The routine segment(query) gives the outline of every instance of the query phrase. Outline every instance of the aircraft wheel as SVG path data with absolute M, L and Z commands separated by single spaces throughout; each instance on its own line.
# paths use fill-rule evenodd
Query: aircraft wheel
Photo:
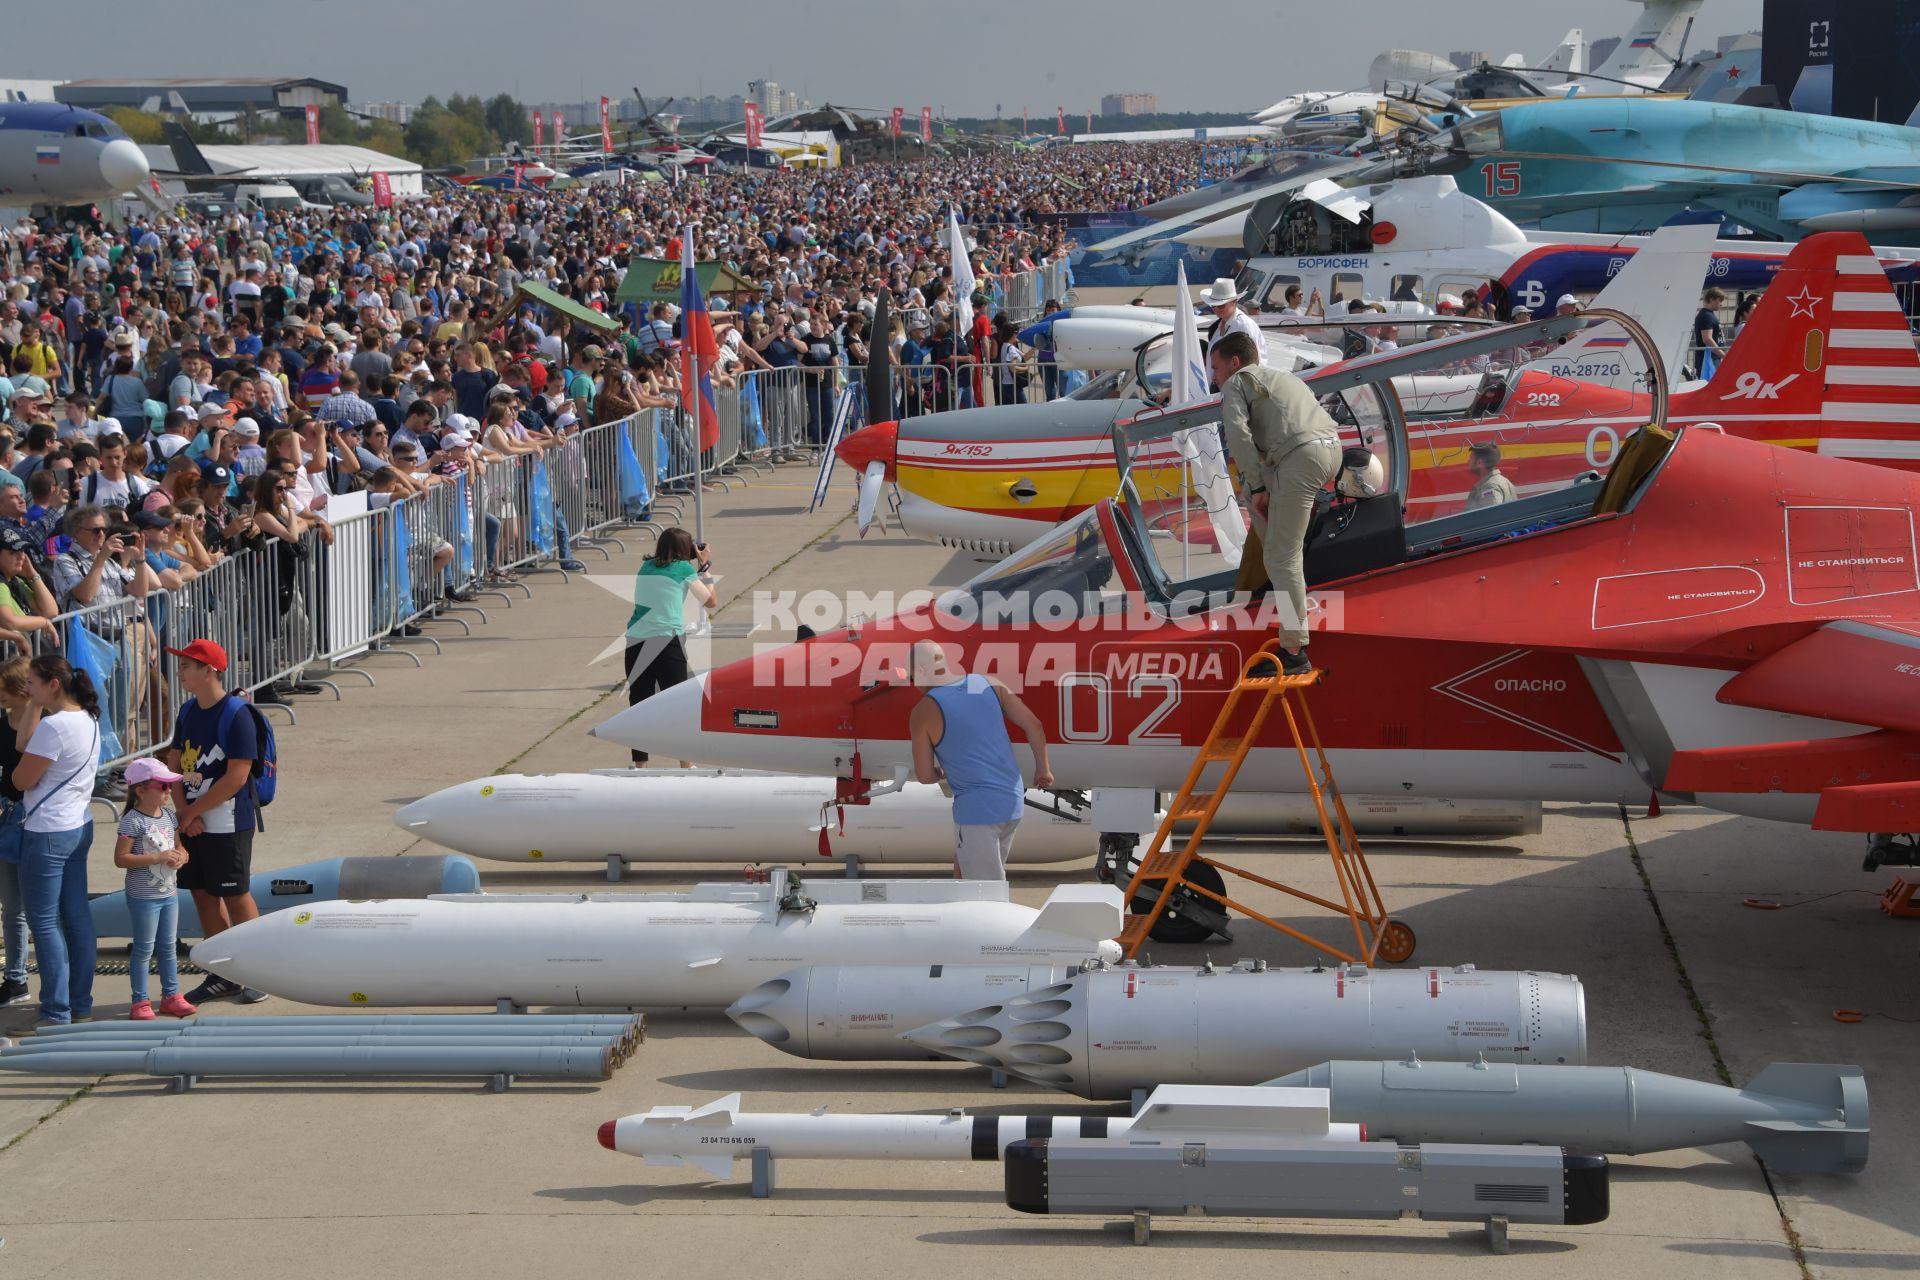
M 1184 889 L 1177 893 L 1151 929 L 1150 936 L 1154 941 L 1172 944 L 1186 944 L 1207 941 L 1215 932 L 1212 926 L 1181 913 L 1183 903 L 1192 902 L 1209 910 L 1210 914 L 1224 912 L 1224 908 L 1208 899 L 1189 894 Z M 1196 862 L 1188 867 L 1187 879 L 1215 893 L 1224 894 L 1224 880 L 1220 872 L 1209 864 Z M 1152 910 L 1153 900 L 1142 894 L 1130 905 L 1134 914 L 1146 914 Z M 1159 880 L 1148 880 L 1142 884 L 1158 887 L 1166 882 Z
M 1414 953 L 1417 943 L 1415 932 L 1402 921 L 1389 918 L 1381 933 L 1376 954 L 1378 959 L 1393 963 L 1401 963 L 1410 959 Z

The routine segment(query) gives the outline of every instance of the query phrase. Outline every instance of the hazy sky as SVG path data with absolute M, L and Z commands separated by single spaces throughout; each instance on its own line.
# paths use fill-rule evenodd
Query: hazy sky
M 752 79 L 771 78 L 811 99 L 865 108 L 944 106 L 954 115 L 1018 114 L 1024 104 L 1037 117 L 1096 108 L 1103 92 L 1153 92 L 1164 110 L 1258 109 L 1290 91 L 1358 87 L 1374 55 L 1387 48 L 1545 56 L 1574 25 L 1593 39 L 1622 34 L 1639 11 L 1635 0 L 1531 0 L 1496 5 L 1479 0 L 1363 0 L 1146 2 L 1134 0 L 1049 0 L 1033 4 L 918 4 L 892 0 L 700 0 L 696 3 L 573 0 L 552 6 L 529 0 L 318 0 L 196 0 L 191 6 L 54 4 L 35 10 L 32 37 L 0 50 L 0 77 L 313 76 L 347 85 L 355 102 L 417 101 L 429 94 L 512 92 L 524 101 L 577 102 L 601 95 L 736 94 Z M 1762 0 L 1705 0 L 1692 47 L 1709 47 L 1718 34 L 1759 29 Z

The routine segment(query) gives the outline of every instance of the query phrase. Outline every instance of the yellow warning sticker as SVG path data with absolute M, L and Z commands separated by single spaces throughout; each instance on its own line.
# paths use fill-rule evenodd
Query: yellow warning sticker
M 494 793 L 495 789 L 493 785 L 487 784 L 482 786 L 479 793 L 482 798 L 491 797 Z
M 544 857 L 543 851 L 538 849 L 529 850 L 529 858 L 537 860 Z
M 294 916 L 294 923 L 297 925 L 304 925 L 310 922 L 313 914 L 309 911 L 301 911 Z
M 365 1004 L 370 1000 L 367 994 L 359 992 L 353 992 L 349 994 L 350 1002 L 356 1004 Z

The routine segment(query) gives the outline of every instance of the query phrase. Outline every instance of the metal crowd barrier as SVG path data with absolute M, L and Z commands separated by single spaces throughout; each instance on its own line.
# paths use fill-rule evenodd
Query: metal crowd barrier
M 558 560 L 563 521 L 575 547 L 619 543 L 612 533 L 623 528 L 657 529 L 679 513 L 662 482 L 693 476 L 693 433 L 674 411 L 651 410 L 582 431 L 559 448 L 515 457 L 394 503 L 332 521 L 332 544 L 310 531 L 296 544 L 273 538 L 224 559 L 177 587 L 56 614 L 58 640 L 36 631 L 35 652 L 62 652 L 96 681 L 102 702 L 102 770 L 160 750 L 171 740 L 174 718 L 188 696 L 179 683 L 178 663 L 163 651 L 202 637 L 218 642 L 230 656 L 228 688 L 248 694 L 284 682 L 356 671 L 372 682 L 372 675 L 347 663 L 374 653 L 402 653 L 418 666 L 420 657 L 391 643 L 397 631 L 431 618 L 468 628 L 457 612 L 476 608 L 447 602 L 450 591 L 499 593 L 512 572 Z M 704 461 L 717 476 L 749 454 L 759 428 L 741 406 L 762 389 L 747 386 L 718 398 L 721 442 Z M 811 385 L 837 387 L 838 370 L 794 370 L 768 389 L 773 396 L 800 404 Z M 270 702 L 275 707 L 297 723 L 292 707 Z

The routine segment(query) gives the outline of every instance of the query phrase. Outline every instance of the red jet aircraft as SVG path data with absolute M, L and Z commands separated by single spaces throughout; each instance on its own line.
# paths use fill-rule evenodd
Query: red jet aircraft
M 1828 426 L 1896 461 L 1914 456 L 1912 357 L 1855 287 L 1816 297 L 1778 286 L 1768 297 L 1811 321 L 1788 359 L 1761 370 L 1752 395 L 1729 402 L 1749 440 L 1711 424 L 1627 433 L 1606 468 L 1489 508 L 1431 513 L 1408 506 L 1414 448 L 1390 379 L 1518 342 L 1553 342 L 1584 323 L 1612 321 L 1649 357 L 1645 335 L 1625 316 L 1564 317 L 1350 362 L 1308 378 L 1386 463 L 1389 491 L 1327 508 L 1310 531 L 1305 562 L 1315 596 L 1313 656 L 1329 679 L 1315 694 L 1316 718 L 1343 789 L 1356 793 L 1577 801 L 1645 800 L 1650 790 L 1734 812 L 1857 832 L 1906 832 L 1920 796 L 1920 557 L 1912 515 L 1920 474 L 1828 456 Z M 1175 790 L 1244 659 L 1272 635 L 1272 619 L 1230 599 L 1232 571 L 1153 534 L 1132 483 L 1105 501 L 938 602 L 730 663 L 626 710 L 594 731 L 626 745 L 716 764 L 887 779 L 911 767 L 906 717 L 920 694 L 898 683 L 913 641 L 937 639 L 960 668 L 997 675 L 1016 688 L 1045 724 L 1060 788 Z M 1217 401 L 1116 426 L 1121 474 L 1179 430 L 1217 419 Z M 1297 758 L 1282 729 L 1270 724 L 1235 786 L 1276 792 L 1302 789 Z M 1621 425 L 1667 422 L 1667 390 L 1652 358 L 1647 392 L 1620 404 Z M 1778 448 L 1759 439 L 1803 440 L 1808 450 Z

